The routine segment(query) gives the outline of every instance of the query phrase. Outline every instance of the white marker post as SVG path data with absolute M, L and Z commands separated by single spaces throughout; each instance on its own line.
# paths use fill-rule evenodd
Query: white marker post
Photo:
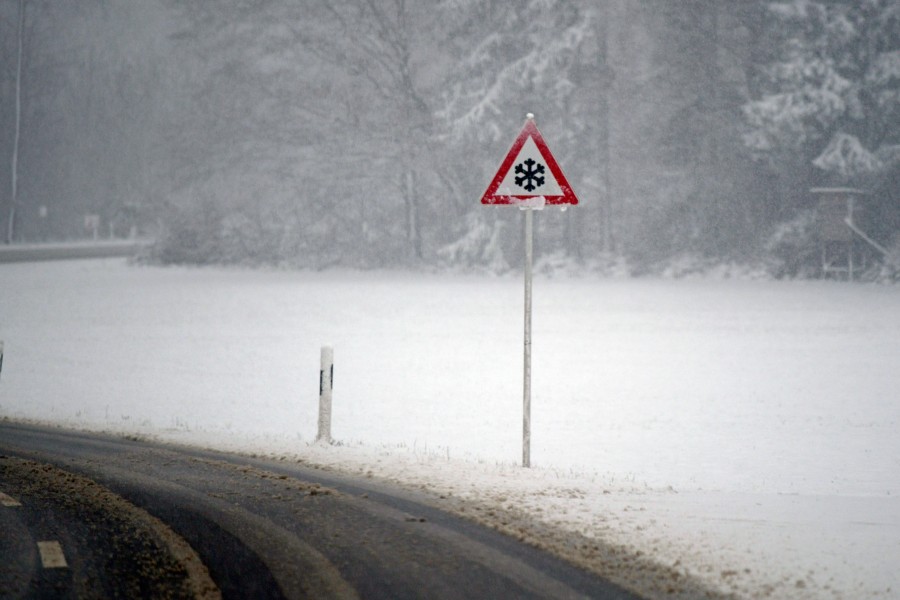
M 578 200 L 534 122 L 534 114 L 528 113 L 522 130 L 516 138 L 481 200 L 482 205 L 514 205 L 525 211 L 525 302 L 523 412 L 523 438 L 522 467 L 530 467 L 531 425 L 531 387 L 532 309 L 533 233 L 533 211 L 542 209 L 546 204 L 559 205 L 564 209 L 569 205 L 578 205 Z
M 334 369 L 333 362 L 333 348 L 326 346 L 321 348 L 320 377 L 320 387 L 319 406 L 317 442 L 331 443 L 331 426 L 332 404 L 333 376 Z

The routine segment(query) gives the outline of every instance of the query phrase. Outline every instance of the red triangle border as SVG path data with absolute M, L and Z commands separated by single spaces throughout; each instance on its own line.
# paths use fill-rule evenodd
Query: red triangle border
M 553 156 L 533 120 L 529 118 L 516 138 L 493 179 L 481 199 L 481 204 L 492 205 L 519 205 L 535 196 L 499 195 L 496 192 L 528 138 L 531 137 L 563 193 L 562 195 L 544 196 L 548 205 L 578 205 L 578 200 L 557 162 Z

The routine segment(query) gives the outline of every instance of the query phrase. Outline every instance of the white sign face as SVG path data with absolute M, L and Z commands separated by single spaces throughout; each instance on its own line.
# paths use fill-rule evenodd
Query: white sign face
M 501 182 L 496 192 L 497 195 L 512 196 L 563 196 L 563 191 L 547 165 L 533 138 L 529 136 L 525 141 L 508 172 Z

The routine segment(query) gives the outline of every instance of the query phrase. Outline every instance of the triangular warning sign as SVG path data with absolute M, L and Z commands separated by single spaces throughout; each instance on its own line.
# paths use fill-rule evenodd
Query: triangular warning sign
M 578 200 L 532 119 L 528 118 L 483 196 L 481 200 L 481 204 L 508 204 L 512 205 L 525 204 L 537 197 L 544 197 L 546 204 L 557 205 L 566 204 L 577 205 Z

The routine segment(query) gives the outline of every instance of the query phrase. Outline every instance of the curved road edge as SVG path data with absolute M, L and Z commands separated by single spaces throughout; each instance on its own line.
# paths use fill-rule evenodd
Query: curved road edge
M 626 587 L 646 598 L 718 598 L 722 596 L 686 576 L 653 562 L 652 557 L 636 556 L 623 548 L 605 546 L 600 542 L 567 532 L 561 532 L 536 520 L 522 520 L 522 515 L 511 515 L 496 507 L 476 512 L 471 504 L 458 499 L 433 497 L 419 489 L 399 488 L 394 484 L 317 468 L 304 463 L 244 456 L 188 447 L 165 445 L 94 434 L 80 433 L 0 421 L 0 450 L 23 440 L 31 440 L 25 445 L 45 459 L 56 457 L 57 462 L 67 455 L 66 447 L 73 444 L 88 447 L 105 446 L 116 452 L 126 449 L 176 453 L 195 461 L 224 466 L 240 472 L 252 468 L 270 480 L 298 478 L 312 485 L 333 489 L 358 503 L 365 498 L 362 510 L 379 518 L 425 523 L 431 533 L 450 545 L 462 547 L 479 563 L 500 571 L 510 569 L 532 589 L 542 590 L 541 597 L 575 596 L 605 598 L 636 598 Z M 586 557 L 583 550 L 589 546 L 591 550 Z M 557 590 L 552 581 L 562 583 Z M 598 577 L 614 583 L 599 582 Z

